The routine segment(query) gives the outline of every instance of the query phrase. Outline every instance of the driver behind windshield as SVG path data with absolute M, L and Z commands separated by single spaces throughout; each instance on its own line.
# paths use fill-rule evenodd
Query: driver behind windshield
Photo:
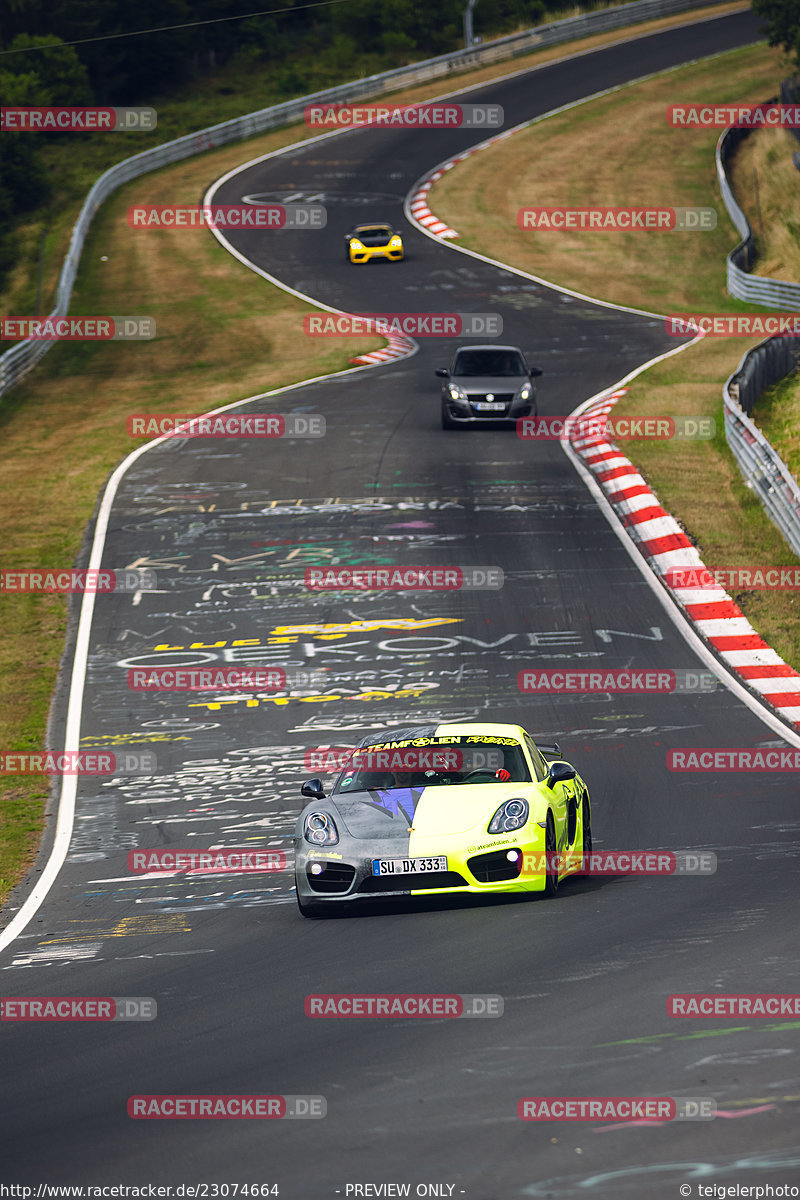
M 465 762 L 461 770 L 444 769 L 410 770 L 385 770 L 345 768 L 334 790 L 339 793 L 375 790 L 388 790 L 464 784 L 509 783 L 530 782 L 530 776 L 521 748 L 517 746 L 498 746 L 489 744 L 481 746 L 464 748 Z M 471 751 L 475 752 L 491 765 L 471 767 L 469 760 Z M 503 765 L 497 767 L 498 755 L 502 753 Z

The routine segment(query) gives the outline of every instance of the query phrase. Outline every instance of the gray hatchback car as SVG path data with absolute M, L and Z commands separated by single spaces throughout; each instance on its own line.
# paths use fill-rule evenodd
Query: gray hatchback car
M 443 429 L 453 429 L 461 425 L 478 424 L 487 420 L 515 422 L 518 418 L 538 413 L 533 378 L 542 375 L 541 369 L 529 366 L 522 351 L 514 346 L 492 345 L 460 346 L 455 352 L 449 368 L 436 369 L 436 376 L 442 378 L 441 420 Z

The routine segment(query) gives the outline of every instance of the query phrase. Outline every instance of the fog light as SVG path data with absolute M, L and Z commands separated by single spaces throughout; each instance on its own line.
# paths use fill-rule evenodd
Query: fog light
M 520 856 L 519 852 L 515 850 L 508 851 L 506 856 L 509 861 L 514 862 L 518 861 Z
M 312 863 L 310 869 L 312 875 L 319 875 L 323 872 L 324 868 L 322 864 L 318 863 Z

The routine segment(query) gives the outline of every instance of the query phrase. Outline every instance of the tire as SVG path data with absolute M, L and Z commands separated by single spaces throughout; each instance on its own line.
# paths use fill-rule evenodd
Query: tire
M 588 798 L 584 795 L 582 802 L 582 854 L 590 854 L 592 850 L 591 815 Z
M 546 854 L 551 853 L 555 855 L 557 851 L 555 829 L 552 814 L 548 811 L 545 839 L 545 850 Z M 546 878 L 544 892 L 544 896 L 549 899 L 554 899 L 558 893 L 559 884 L 558 875 L 547 873 Z

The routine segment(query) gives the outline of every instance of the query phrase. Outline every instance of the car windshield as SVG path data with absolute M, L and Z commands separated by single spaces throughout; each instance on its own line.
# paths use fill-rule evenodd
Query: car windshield
M 457 353 L 451 375 L 456 376 L 484 376 L 517 377 L 527 375 L 527 369 L 520 353 L 512 350 L 489 349 L 491 350 L 462 350 Z
M 354 236 L 363 237 L 391 236 L 392 232 L 391 228 L 386 225 L 376 225 L 372 226 L 367 226 L 357 227 L 354 231 Z
M 512 739 L 483 739 L 458 737 L 421 746 L 410 742 L 390 742 L 358 748 L 336 782 L 332 794 L 456 785 L 526 783 L 532 780 L 521 746 Z

